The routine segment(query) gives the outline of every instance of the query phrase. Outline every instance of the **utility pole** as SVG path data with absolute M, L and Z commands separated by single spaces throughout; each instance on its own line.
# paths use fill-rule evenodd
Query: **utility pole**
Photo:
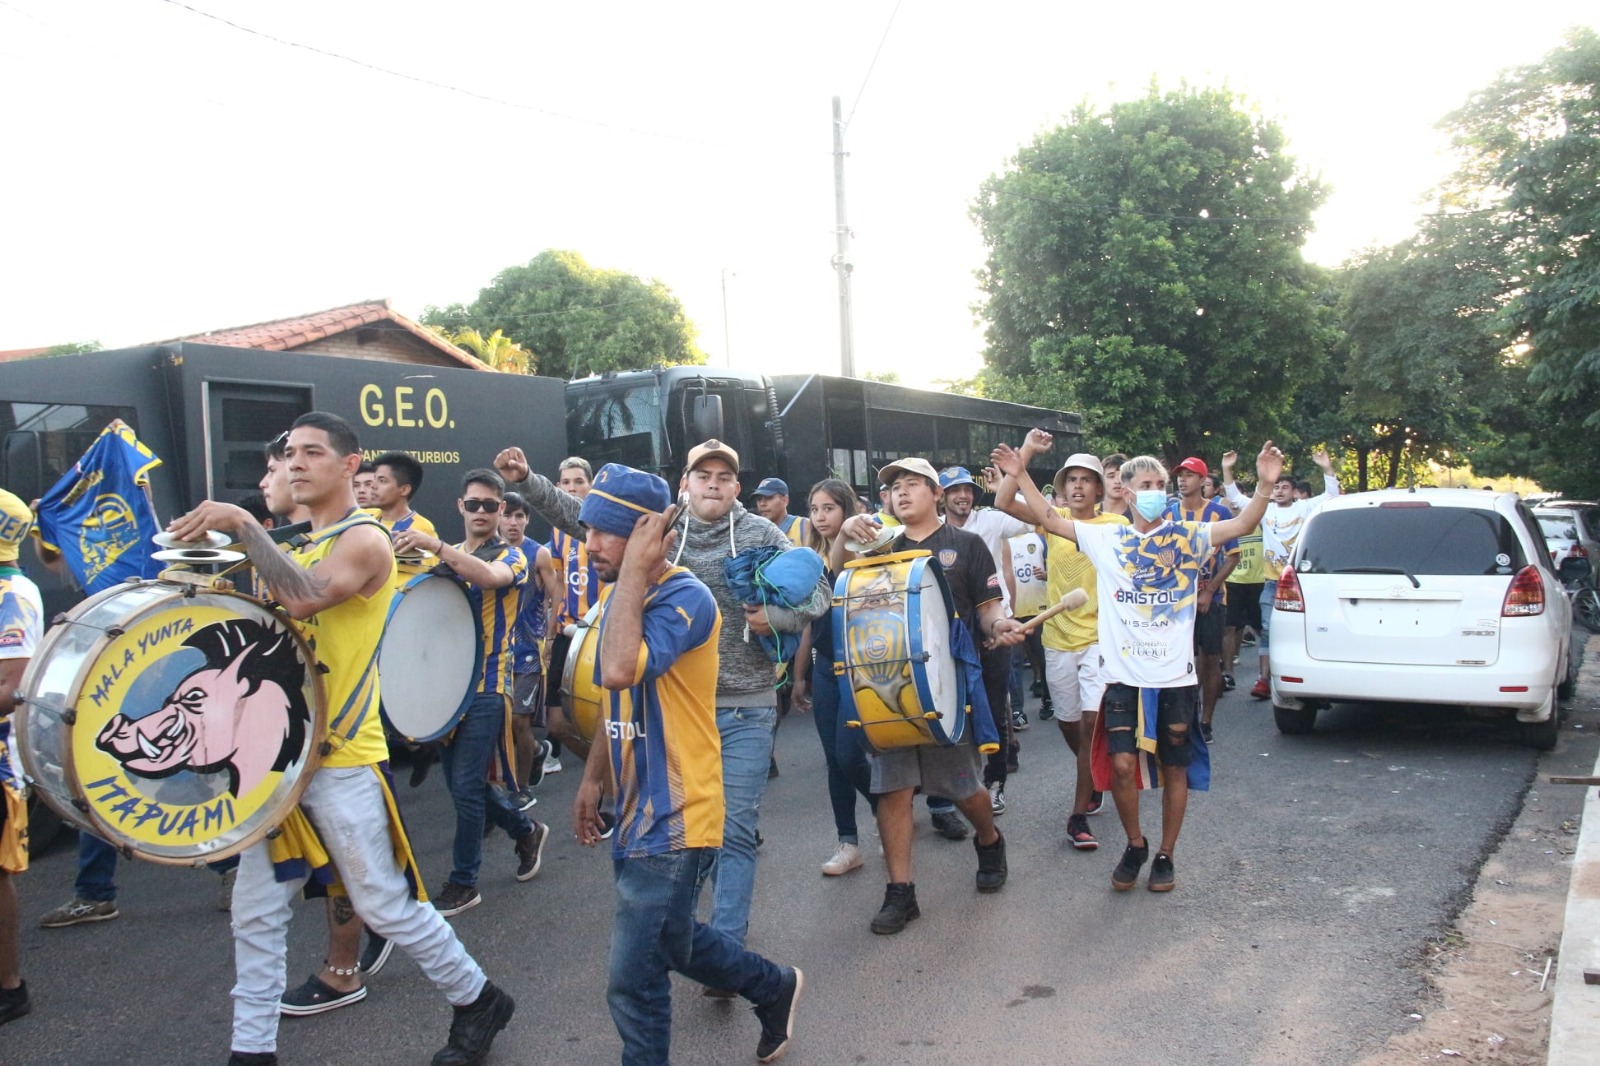
M 724 267 L 721 272 L 722 304 L 725 345 L 725 354 L 727 361 L 727 365 L 731 368 L 733 364 L 731 349 L 731 336 L 729 330 L 729 325 L 727 289 L 728 270 Z
M 832 260 L 838 279 L 840 311 L 841 359 L 841 375 L 848 378 L 855 377 L 852 331 L 851 281 L 854 264 L 849 251 L 850 232 L 845 218 L 843 123 L 840 98 L 836 96 L 832 100 L 836 218 L 836 252 Z

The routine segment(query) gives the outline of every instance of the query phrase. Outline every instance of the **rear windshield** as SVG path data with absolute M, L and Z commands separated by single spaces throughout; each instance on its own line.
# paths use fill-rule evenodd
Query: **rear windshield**
M 1547 539 L 1551 537 L 1570 540 L 1576 540 L 1576 529 L 1575 516 L 1555 516 L 1543 514 L 1537 514 L 1536 518 L 1543 534 Z
M 1498 512 L 1462 507 L 1402 507 L 1370 507 L 1322 512 L 1311 521 L 1299 545 L 1294 568 L 1302 573 L 1369 572 L 1396 572 L 1414 575 L 1506 575 L 1527 564 L 1511 525 Z

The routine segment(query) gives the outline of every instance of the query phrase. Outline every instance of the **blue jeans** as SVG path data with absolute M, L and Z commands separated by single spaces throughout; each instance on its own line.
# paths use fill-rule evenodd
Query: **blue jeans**
M 814 667 L 811 680 L 813 716 L 826 761 L 828 790 L 839 842 L 859 844 L 855 797 L 858 792 L 867 800 L 870 809 L 876 810 L 876 799 L 870 791 L 870 769 L 856 731 L 844 726 L 839 682 L 832 672 L 832 662 L 819 657 Z
M 102 902 L 115 900 L 117 890 L 113 880 L 118 857 L 117 851 L 109 844 L 85 831 L 79 831 L 78 871 L 74 894 L 76 898 L 89 901 Z
M 669 1061 L 671 1026 L 671 970 L 705 986 L 735 991 L 756 1004 L 770 1003 L 783 993 L 784 970 L 745 948 L 734 938 L 694 919 L 701 882 L 719 860 L 717 849 L 685 849 L 657 856 L 613 860 L 617 901 L 609 959 L 608 1006 L 623 1044 L 622 1066 L 661 1066 Z
M 440 763 L 457 813 L 450 882 L 475 888 L 480 867 L 485 818 L 506 831 L 514 841 L 532 830 L 532 822 L 512 804 L 503 791 L 490 785 L 486 777 L 491 758 L 495 757 L 505 729 L 506 700 L 501 694 L 476 694 L 449 740 L 440 746 Z
M 716 712 L 720 737 L 725 808 L 723 844 L 714 875 L 713 905 L 710 926 L 742 944 L 746 935 L 757 864 L 756 836 L 761 803 L 767 783 L 777 717 L 775 705 L 751 707 L 717 707 Z
M 1267 655 L 1269 651 L 1269 633 L 1272 615 L 1278 584 L 1278 580 L 1266 580 L 1263 584 L 1260 598 L 1261 616 L 1261 623 L 1258 634 L 1257 647 L 1258 656 Z

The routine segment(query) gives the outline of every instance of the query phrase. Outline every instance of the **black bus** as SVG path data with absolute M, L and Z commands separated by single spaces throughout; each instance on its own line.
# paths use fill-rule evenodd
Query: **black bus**
M 1057 448 L 1030 472 L 1039 485 L 1049 484 L 1061 459 L 1082 447 L 1081 420 L 1077 414 L 870 381 L 822 375 L 763 376 L 729 369 L 681 366 L 644 371 L 612 373 L 568 382 L 566 389 L 568 447 L 597 466 L 612 461 L 659 473 L 676 486 L 688 449 L 713 436 L 733 446 L 740 453 L 742 492 L 747 495 L 763 477 L 781 476 L 791 487 L 791 508 L 801 507 L 808 487 L 826 477 L 840 477 L 875 500 L 877 470 L 894 459 L 918 455 L 939 468 L 961 464 L 976 473 L 999 442 L 1020 445 L 1029 428 L 1041 428 L 1055 435 Z

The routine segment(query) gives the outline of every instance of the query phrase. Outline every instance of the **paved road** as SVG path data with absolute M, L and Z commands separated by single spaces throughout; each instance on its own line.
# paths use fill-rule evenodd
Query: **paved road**
M 916 852 L 922 918 L 897 937 L 873 937 L 866 927 L 882 896 L 881 859 L 840 880 L 818 874 L 833 844 L 818 745 L 808 719 L 790 718 L 779 734 L 780 776 L 768 792 L 751 946 L 809 974 L 799 1037 L 787 1061 L 802 1064 L 911 1062 L 930 1066 L 979 1062 L 1121 1064 L 1135 1057 L 1180 1064 L 1347 1063 L 1376 1048 L 1426 996 L 1417 963 L 1428 940 L 1447 928 L 1487 850 L 1515 813 L 1535 760 L 1504 728 L 1430 712 L 1345 708 L 1325 713 L 1314 736 L 1279 737 L 1267 707 L 1235 692 L 1218 710 L 1214 792 L 1194 797 L 1177 857 L 1178 891 L 1112 893 L 1108 877 L 1122 849 L 1110 814 L 1093 819 L 1105 845 L 1096 853 L 1074 853 L 1062 835 L 1069 774 L 1065 748 L 1049 723 L 1024 732 L 1023 769 L 1009 787 L 1010 885 L 995 897 L 974 893 L 972 845 L 943 841 L 920 825 Z M 216 877 L 208 872 L 124 865 L 119 920 L 53 931 L 24 926 L 22 963 L 36 1002 L 33 1016 L 0 1029 L 0 1062 L 8 1066 L 215 1066 L 227 1058 L 232 965 L 226 915 L 215 910 Z M 481 906 L 453 920 L 471 949 L 520 1005 L 491 1057 L 491 1063 L 614 1064 L 619 1047 L 603 1001 L 611 898 L 609 862 L 573 842 L 565 816 L 577 773 L 549 777 L 536 812 L 558 825 L 537 880 L 516 884 L 509 842 L 489 842 Z M 279 1051 L 285 1064 L 424 1063 L 443 1042 L 449 1014 L 410 960 L 398 957 L 373 981 L 367 1002 L 317 1018 L 284 1021 Z M 676 998 L 675 1061 L 692 1064 L 751 1062 L 758 1029 L 746 1010 L 704 1000 L 681 983 Z M 448 869 L 449 804 L 437 774 L 417 790 L 401 789 L 424 869 L 433 883 Z M 75 849 L 59 845 L 19 881 L 28 921 L 70 895 Z M 323 922 L 321 905 L 301 907 L 291 935 L 291 982 L 312 971 L 321 957 Z M 1154 798 L 1146 798 L 1147 830 L 1156 831 Z

